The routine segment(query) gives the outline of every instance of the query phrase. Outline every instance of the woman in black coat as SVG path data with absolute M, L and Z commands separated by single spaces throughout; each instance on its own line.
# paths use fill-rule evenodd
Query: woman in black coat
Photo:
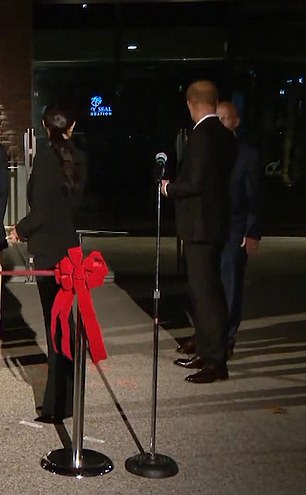
M 75 218 L 80 207 L 86 176 L 85 157 L 74 145 L 71 138 L 75 123 L 74 118 L 61 106 L 46 107 L 43 117 L 43 124 L 48 136 L 48 144 L 38 149 L 34 160 L 33 169 L 29 180 L 27 193 L 30 211 L 24 218 L 20 220 L 10 234 L 10 241 L 18 240 L 27 241 L 29 251 L 34 257 L 36 269 L 51 269 L 66 255 L 68 249 L 79 245 L 79 239 L 76 231 Z M 48 352 L 48 378 L 42 407 L 37 409 L 39 416 L 36 420 L 41 422 L 58 423 L 64 419 L 71 416 L 73 411 L 73 362 L 64 356 L 60 351 L 61 330 L 59 324 L 56 333 L 56 340 L 59 353 L 55 352 L 52 345 L 50 328 L 51 320 L 51 309 L 56 295 L 60 287 L 56 283 L 54 277 L 38 277 L 37 282 L 45 323 Z M 70 318 L 71 335 L 74 336 L 74 323 L 71 313 Z

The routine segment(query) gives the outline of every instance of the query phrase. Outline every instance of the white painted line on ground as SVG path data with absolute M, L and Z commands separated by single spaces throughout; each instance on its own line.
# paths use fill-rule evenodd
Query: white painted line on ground
M 19 422 L 19 424 L 32 427 L 33 428 L 38 428 L 40 429 L 44 427 L 41 425 L 36 424 L 32 422 L 22 420 L 22 421 Z
M 105 443 L 105 441 L 101 439 L 93 438 L 95 437 L 84 436 L 84 440 L 87 440 L 92 442 L 101 443 Z

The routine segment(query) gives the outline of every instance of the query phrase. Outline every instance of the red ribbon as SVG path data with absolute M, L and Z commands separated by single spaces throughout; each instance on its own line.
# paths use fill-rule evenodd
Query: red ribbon
M 68 248 L 68 256 L 64 257 L 56 266 L 54 272 L 56 282 L 61 285 L 61 287 L 55 298 L 51 312 L 51 334 L 54 350 L 58 352 L 55 340 L 57 318 L 59 317 L 61 323 L 62 333 L 62 351 L 65 356 L 72 360 L 70 341 L 70 334 L 69 317 L 72 307 L 74 296 L 76 293 L 79 312 L 87 338 L 91 357 L 94 363 L 107 357 L 106 351 L 103 340 L 101 329 L 97 320 L 90 293 L 90 289 L 97 287 L 103 284 L 104 279 L 108 272 L 107 266 L 100 252 L 98 251 L 92 251 L 84 260 L 81 247 Z

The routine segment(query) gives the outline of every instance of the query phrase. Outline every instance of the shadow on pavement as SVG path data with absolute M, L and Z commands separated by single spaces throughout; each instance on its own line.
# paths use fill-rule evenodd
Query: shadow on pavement
M 41 406 L 47 375 L 47 357 L 44 351 L 38 344 L 36 338 L 36 333 L 29 326 L 22 316 L 22 306 L 20 302 L 10 290 L 7 285 L 7 280 L 3 282 L 2 291 L 2 310 L 1 331 L 0 335 L 1 343 L 1 353 L 3 361 L 12 374 L 16 377 L 18 375 L 28 384 L 32 387 L 35 404 L 35 408 Z

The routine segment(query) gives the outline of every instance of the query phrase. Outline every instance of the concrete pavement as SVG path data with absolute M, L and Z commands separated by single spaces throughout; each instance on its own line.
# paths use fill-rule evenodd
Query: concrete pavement
M 34 423 L 35 406 L 41 403 L 46 372 L 46 344 L 36 285 L 23 282 L 8 282 L 5 289 L 3 307 L 3 326 L 0 365 L 0 394 L 2 398 L 2 412 L 0 422 L 0 490 L 7 495 L 73 494 L 142 495 L 300 495 L 306 491 L 306 443 L 305 430 L 306 394 L 305 360 L 306 340 L 306 238 L 263 238 L 259 251 L 249 262 L 245 286 L 244 315 L 236 351 L 229 365 L 230 377 L 228 381 L 205 385 L 196 385 L 185 382 L 186 371 L 174 366 L 176 341 L 193 332 L 183 309 L 187 304 L 185 279 L 176 273 L 176 243 L 174 238 L 161 238 L 160 286 L 161 290 L 158 374 L 158 398 L 156 436 L 156 452 L 170 456 L 178 464 L 179 474 L 163 479 L 148 479 L 131 474 L 125 470 L 125 460 L 140 452 L 117 408 L 119 403 L 145 451 L 150 450 L 153 328 L 152 316 L 155 261 L 155 238 L 121 238 L 84 239 L 84 250 L 100 249 L 115 275 L 114 281 L 92 291 L 96 311 L 103 330 L 109 356 L 101 365 L 102 375 L 87 359 L 84 435 L 84 447 L 103 453 L 114 462 L 114 471 L 101 477 L 78 479 L 52 474 L 40 468 L 40 459 L 50 450 L 70 446 L 73 421 L 67 419 L 63 428 Z M 22 266 L 21 254 L 14 249 L 5 252 L 5 266 Z

